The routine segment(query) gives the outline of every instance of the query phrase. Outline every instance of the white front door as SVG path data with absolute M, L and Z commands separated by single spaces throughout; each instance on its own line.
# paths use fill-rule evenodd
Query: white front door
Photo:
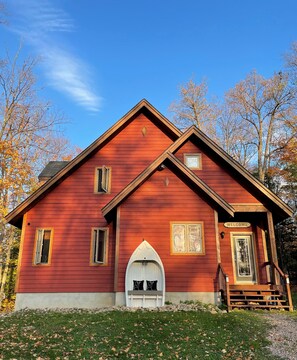
M 234 279 L 235 283 L 249 283 L 253 284 L 256 283 L 255 259 L 254 255 L 253 242 L 252 235 L 248 234 L 233 234 L 232 239 L 233 254 L 234 272 Z

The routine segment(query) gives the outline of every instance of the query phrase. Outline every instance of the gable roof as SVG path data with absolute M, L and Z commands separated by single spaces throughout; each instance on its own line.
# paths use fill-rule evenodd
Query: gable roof
M 214 191 L 203 181 L 197 176 L 185 165 L 171 153 L 166 151 L 161 155 L 152 163 L 137 177 L 119 193 L 106 205 L 102 208 L 102 212 L 105 218 L 110 221 L 116 208 L 141 186 L 142 184 L 158 170 L 162 170 L 162 165 L 170 167 L 173 172 L 179 175 L 190 187 L 190 185 L 205 198 L 211 203 L 214 208 L 220 208 L 229 215 L 233 217 L 235 211 L 232 206 L 228 203 L 219 195 Z
M 11 224 L 20 227 L 22 226 L 22 218 L 24 214 L 38 202 L 49 192 L 53 189 L 66 178 L 76 169 L 82 165 L 88 158 L 106 144 L 133 120 L 137 116 L 142 113 L 148 116 L 152 122 L 158 125 L 163 131 L 166 134 L 174 141 L 181 135 L 181 131 L 176 127 L 167 119 L 145 99 L 143 99 L 128 112 L 116 123 L 102 135 L 63 168 L 25 200 L 20 204 L 5 217 L 6 221 Z
M 281 199 L 269 189 L 259 180 L 255 177 L 238 162 L 234 159 L 212 140 L 195 126 L 191 126 L 188 130 L 183 133 L 167 150 L 173 153 L 176 152 L 183 144 L 189 140 L 203 149 L 205 149 L 208 155 L 216 159 L 220 162 L 220 166 L 223 165 L 225 169 L 231 170 L 236 177 L 240 179 L 240 183 L 245 185 L 252 193 L 256 197 L 269 209 L 273 209 L 277 220 L 280 221 L 293 215 L 293 210 Z

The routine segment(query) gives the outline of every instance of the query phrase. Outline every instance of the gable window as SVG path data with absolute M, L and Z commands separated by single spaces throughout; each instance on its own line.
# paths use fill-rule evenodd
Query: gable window
M 108 239 L 108 228 L 93 228 L 92 231 L 92 236 L 91 257 L 91 264 L 103 264 L 103 265 L 107 263 L 107 259 Z
M 39 264 L 49 264 L 50 262 L 50 251 L 52 239 L 53 231 L 52 229 L 37 229 L 36 232 L 35 254 L 34 260 L 34 264 L 38 265 Z
M 201 154 L 197 153 L 193 154 L 193 153 L 189 154 L 184 154 L 184 161 L 185 165 L 191 169 L 202 169 Z
M 98 193 L 108 193 L 110 192 L 111 182 L 111 168 L 109 167 L 104 166 L 96 168 L 95 185 L 95 192 Z
M 202 222 L 175 222 L 171 224 L 171 253 L 176 254 L 195 255 L 204 254 L 203 224 Z

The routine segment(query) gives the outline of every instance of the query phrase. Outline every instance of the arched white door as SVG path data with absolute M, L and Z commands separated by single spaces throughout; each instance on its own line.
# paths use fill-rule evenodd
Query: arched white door
M 164 305 L 165 297 L 165 277 L 163 264 L 158 254 L 148 242 L 144 240 L 133 253 L 129 261 L 126 271 L 126 280 L 125 284 L 126 288 L 125 290 L 126 294 L 126 305 L 132 307 L 155 307 Z

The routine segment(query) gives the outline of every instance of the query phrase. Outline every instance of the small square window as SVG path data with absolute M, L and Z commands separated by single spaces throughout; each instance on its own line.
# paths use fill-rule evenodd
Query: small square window
M 38 265 L 39 264 L 49 264 L 50 260 L 50 252 L 52 237 L 52 233 L 53 233 L 52 229 L 37 229 L 36 234 L 35 253 L 34 260 L 34 264 Z
M 103 264 L 103 265 L 107 263 L 107 259 L 108 239 L 108 228 L 94 228 L 92 231 L 92 236 L 91 257 L 91 263 L 94 264 Z
M 111 184 L 111 168 L 109 167 L 104 166 L 96 168 L 95 179 L 95 192 L 98 193 L 108 193 L 110 192 Z
M 184 161 L 185 165 L 191 169 L 200 169 L 202 168 L 201 159 L 201 154 L 184 154 Z

